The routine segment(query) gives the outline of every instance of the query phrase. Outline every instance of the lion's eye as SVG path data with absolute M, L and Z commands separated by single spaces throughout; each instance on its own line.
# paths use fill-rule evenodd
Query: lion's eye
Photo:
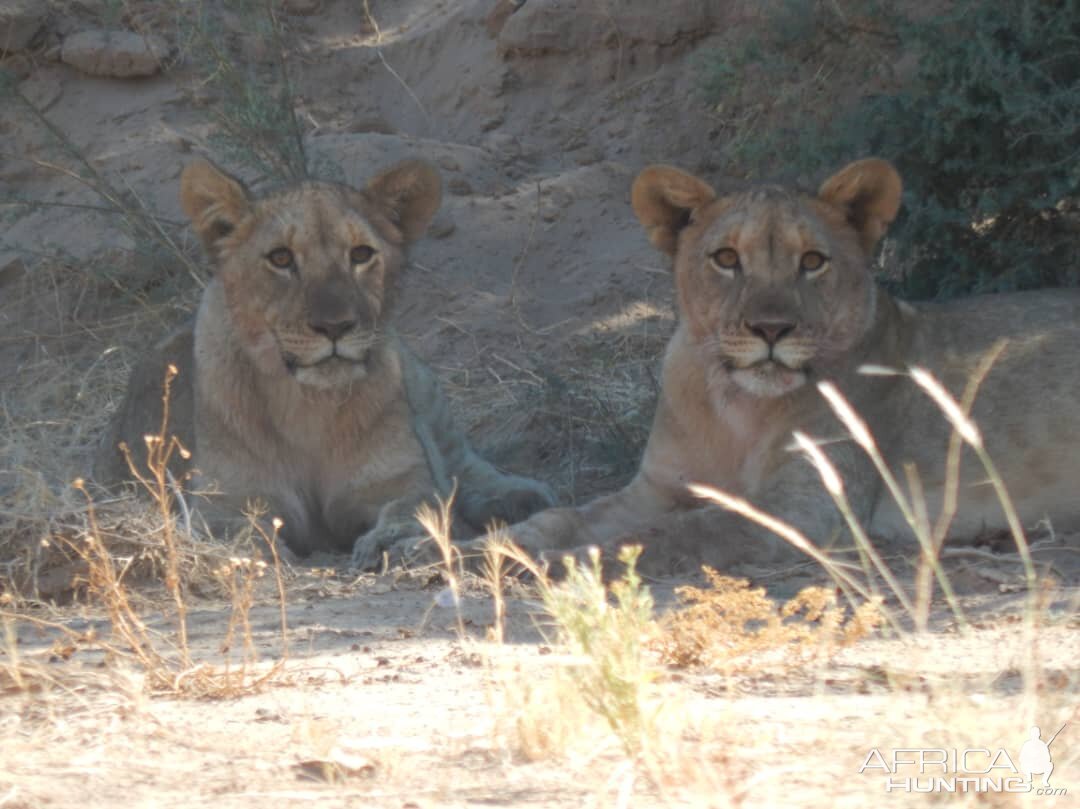
M 295 268 L 295 257 L 292 251 L 286 247 L 277 247 L 270 251 L 265 257 L 274 268 L 284 270 L 289 270 Z
M 733 272 L 742 268 L 738 252 L 731 248 L 722 248 L 712 253 L 711 258 L 712 262 L 718 269 L 729 272 Z
M 826 268 L 828 262 L 828 258 L 820 252 L 811 250 L 803 254 L 800 260 L 800 271 L 805 274 L 813 276 L 820 273 Z
M 356 266 L 360 266 L 366 264 L 371 261 L 376 252 L 374 248 L 366 245 L 360 245 L 352 248 L 349 255 L 351 263 Z

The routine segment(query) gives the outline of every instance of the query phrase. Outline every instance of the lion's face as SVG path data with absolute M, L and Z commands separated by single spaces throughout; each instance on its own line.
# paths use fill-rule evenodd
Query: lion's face
M 776 187 L 763 187 L 719 198 L 703 181 L 668 167 L 649 167 L 634 184 L 634 208 L 656 246 L 672 254 L 681 312 L 691 339 L 699 346 L 710 374 L 723 374 L 751 396 L 778 397 L 802 387 L 811 377 L 828 375 L 844 365 L 854 347 L 873 322 L 876 289 L 868 270 L 869 254 L 898 209 L 901 181 L 885 161 L 869 160 L 853 164 L 825 183 L 816 197 Z
M 181 180 L 184 206 L 215 262 L 215 274 L 221 279 L 231 322 L 247 353 L 264 373 L 287 373 L 304 386 L 320 389 L 339 389 L 367 376 L 373 349 L 380 344 L 392 302 L 394 279 L 405 262 L 405 245 L 424 231 L 439 202 L 439 179 L 433 168 L 419 162 L 404 163 L 379 176 L 363 191 L 331 183 L 308 182 L 252 200 L 240 183 L 204 161 L 187 167 Z

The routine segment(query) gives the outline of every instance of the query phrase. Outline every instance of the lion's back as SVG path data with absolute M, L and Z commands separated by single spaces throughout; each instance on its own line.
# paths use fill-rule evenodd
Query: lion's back
M 975 296 L 942 304 L 918 305 L 919 328 L 907 364 L 925 368 L 938 379 L 955 399 L 960 400 L 980 363 L 999 343 L 1003 346 L 978 387 L 971 414 L 989 454 L 997 466 L 1026 526 L 1048 516 L 1058 528 L 1080 527 L 1080 503 L 1075 494 L 1080 475 L 1080 361 L 1080 290 L 1061 289 Z M 945 478 L 945 460 L 951 427 L 940 409 L 910 381 L 899 418 L 905 429 L 896 439 L 892 462 L 914 462 L 928 491 L 942 491 Z M 963 454 L 959 511 L 952 531 L 958 536 L 975 536 L 986 526 L 1001 523 L 1001 505 L 976 454 L 967 448 Z M 934 500 L 931 514 L 941 505 Z M 897 530 L 904 529 L 897 514 Z

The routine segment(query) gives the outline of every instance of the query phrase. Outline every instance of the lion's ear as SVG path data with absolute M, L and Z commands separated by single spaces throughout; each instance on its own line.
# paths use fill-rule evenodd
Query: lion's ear
M 441 203 L 441 178 L 436 168 L 429 163 L 419 160 L 408 160 L 399 163 L 381 173 L 369 182 L 366 189 L 367 193 L 390 212 L 395 223 L 402 231 L 407 242 L 412 242 L 422 236 Z
M 901 203 L 902 181 L 896 169 L 887 161 L 876 158 L 868 158 L 851 163 L 824 182 L 819 190 L 818 195 L 821 200 L 845 210 L 848 220 L 859 233 L 863 248 L 869 253 L 876 245 L 896 216 Z
M 646 167 L 633 182 L 631 198 L 633 209 L 653 245 L 669 255 L 674 255 L 677 247 L 678 232 L 689 223 L 692 211 L 716 199 L 715 191 L 703 181 L 674 167 L 662 165 Z
M 233 231 L 241 220 L 250 213 L 251 205 L 249 193 L 242 183 L 206 160 L 199 159 L 186 166 L 181 175 L 180 188 L 181 205 L 209 254 L 215 255 L 217 241 Z

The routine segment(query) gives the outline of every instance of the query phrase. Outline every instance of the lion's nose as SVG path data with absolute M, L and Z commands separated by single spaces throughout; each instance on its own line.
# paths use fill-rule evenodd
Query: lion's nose
M 332 341 L 336 341 L 356 326 L 356 320 L 314 320 L 309 322 L 309 326 L 313 331 L 326 337 Z
M 768 345 L 773 346 L 785 336 L 795 330 L 796 324 L 784 321 L 761 321 L 745 324 L 747 329 L 752 333 L 764 340 Z

